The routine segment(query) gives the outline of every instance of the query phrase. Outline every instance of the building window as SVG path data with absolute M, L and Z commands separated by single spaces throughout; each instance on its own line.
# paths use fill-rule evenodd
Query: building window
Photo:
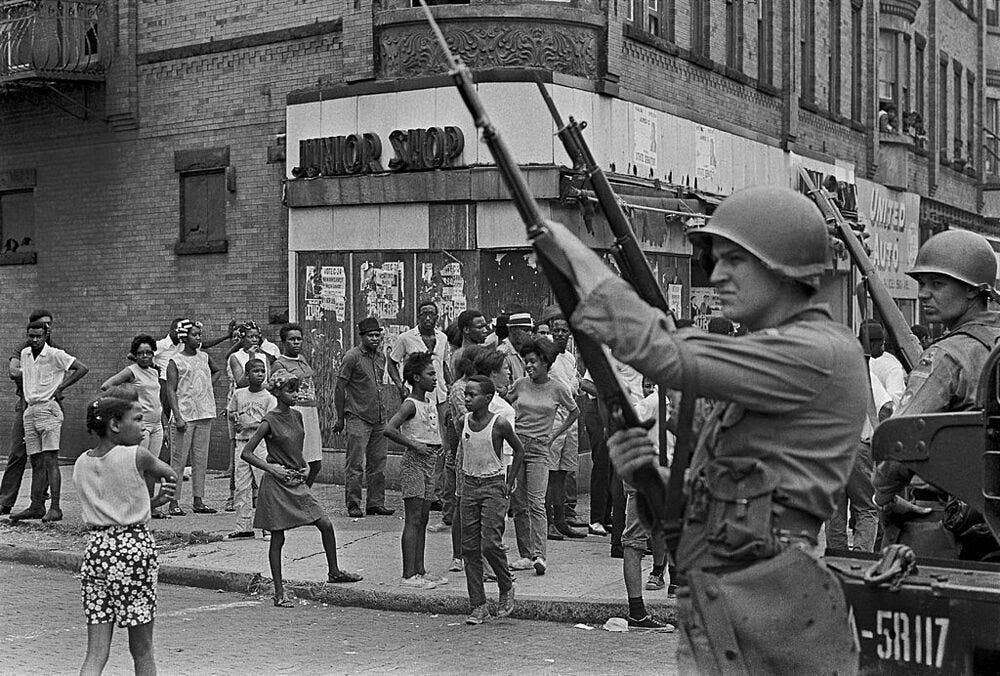
M 953 73 L 954 81 L 953 89 L 954 111 L 954 135 L 953 139 L 954 153 L 953 159 L 965 158 L 965 154 L 962 139 L 962 125 L 963 121 L 962 112 L 962 96 L 963 92 L 962 81 L 962 66 L 955 61 Z
M 815 9 L 814 0 L 802 0 L 801 7 L 800 61 L 801 91 L 801 99 L 806 102 L 813 103 L 815 98 Z
M 674 0 L 629 0 L 625 3 L 627 10 L 627 19 L 639 29 L 672 42 L 674 41 Z
M 878 49 L 878 89 L 879 103 L 883 105 L 890 103 L 895 104 L 897 100 L 898 70 L 897 35 L 894 31 L 881 30 L 879 34 Z
M 743 2 L 736 0 L 726 0 L 726 64 L 731 68 L 742 71 L 743 63 L 743 50 L 744 38 L 743 25 L 744 21 L 743 10 Z
M 939 97 L 937 109 L 938 123 L 938 141 L 940 158 L 944 161 L 951 153 L 953 148 L 949 145 L 948 110 L 948 94 L 947 94 L 949 75 L 949 62 L 945 56 L 940 63 L 939 72 L 938 93 Z
M 1000 179 L 1000 99 L 992 98 L 987 98 L 984 123 L 985 133 L 985 172 L 992 177 L 994 181 Z
M 21 191 L 0 192 L 0 264 L 34 264 L 36 260 L 34 212 L 34 190 L 23 190 Z
M 986 21 L 987 25 L 996 27 L 1000 21 L 1000 17 L 998 17 L 998 9 L 1000 9 L 1000 1 L 996 0 L 985 0 L 986 16 Z
M 862 68 L 863 51 L 862 38 L 862 5 L 860 1 L 852 0 L 851 7 L 851 119 L 859 123 L 863 118 Z
M 195 245 L 226 240 L 225 223 L 226 180 L 225 170 L 213 170 L 202 172 L 181 173 L 180 180 L 181 214 L 181 229 L 180 236 L 181 242 Z
M 976 98 L 975 79 L 970 71 L 967 78 L 967 123 L 966 146 L 966 158 L 971 166 L 975 160 L 975 143 L 976 139 L 975 114 L 977 109 L 975 97 Z
M 829 29 L 830 33 L 829 56 L 829 85 L 828 108 L 831 114 L 840 115 L 841 79 L 841 5 L 840 0 L 830 0 L 829 7 Z
M 758 0 L 758 29 L 757 33 L 758 65 L 758 81 L 762 84 L 769 85 L 773 83 L 773 0 Z
M 915 39 L 915 53 L 914 64 L 915 68 L 914 87 L 915 92 L 913 109 L 915 114 L 920 117 L 920 122 L 922 123 L 925 107 L 925 42 L 921 35 L 917 35 Z
M 692 0 L 691 13 L 692 53 L 706 58 L 710 58 L 710 4 L 709 0 Z
M 901 53 L 900 67 L 901 71 L 900 84 L 900 111 L 908 111 L 911 109 L 910 93 L 911 81 L 911 48 L 912 40 L 909 35 L 903 33 L 903 45 Z

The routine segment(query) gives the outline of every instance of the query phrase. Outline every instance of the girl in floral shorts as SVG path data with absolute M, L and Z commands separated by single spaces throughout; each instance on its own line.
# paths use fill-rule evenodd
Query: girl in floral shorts
M 88 645 L 82 674 L 100 674 L 107 663 L 114 626 L 128 629 L 130 649 L 136 674 L 156 673 L 153 649 L 153 623 L 156 603 L 157 555 L 154 541 L 147 528 L 152 508 L 166 503 L 173 496 L 177 477 L 170 466 L 154 457 L 149 451 L 138 446 L 143 434 L 143 415 L 135 389 L 119 386 L 87 407 L 87 428 L 101 439 L 97 446 L 81 455 L 74 465 L 73 478 L 80 500 L 82 521 L 92 530 L 81 568 L 83 604 L 88 626 Z M 159 489 L 151 500 L 148 485 L 160 482 Z

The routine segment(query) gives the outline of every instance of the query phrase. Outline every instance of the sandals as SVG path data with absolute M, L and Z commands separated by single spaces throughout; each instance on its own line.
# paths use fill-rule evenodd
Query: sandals
M 327 583 L 352 583 L 361 581 L 364 578 L 358 574 L 341 570 L 336 573 L 331 573 L 328 577 Z
M 273 597 L 273 603 L 275 607 L 284 608 L 292 608 L 296 605 L 287 595 L 283 594 L 281 597 L 277 596 Z
M 186 516 L 186 512 L 182 510 L 179 506 L 171 506 L 166 511 L 167 515 L 172 516 Z

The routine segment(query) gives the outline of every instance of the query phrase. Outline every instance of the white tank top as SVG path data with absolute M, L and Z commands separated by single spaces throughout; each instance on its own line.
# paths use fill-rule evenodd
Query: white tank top
M 504 465 L 502 459 L 495 452 L 492 437 L 493 427 L 500 414 L 494 414 L 487 425 L 481 431 L 473 431 L 470 427 L 469 422 L 472 414 L 468 413 L 465 417 L 461 441 L 463 445 L 463 453 L 462 470 L 464 474 L 480 478 L 504 475 Z
M 143 421 L 147 423 L 161 423 L 162 407 L 160 397 L 160 374 L 155 367 L 144 368 L 132 363 L 129 368 L 133 375 L 135 385 L 138 391 L 140 405 L 143 411 Z
M 432 445 L 442 445 L 442 440 L 438 420 L 436 404 L 432 401 L 420 401 L 411 397 L 409 399 L 415 406 L 415 412 L 414 416 L 400 425 L 400 431 L 405 435 L 421 443 Z
M 151 519 L 150 500 L 147 486 L 136 465 L 137 446 L 116 446 L 102 457 L 91 456 L 88 451 L 79 456 L 74 465 L 73 480 L 79 497 L 82 521 L 87 525 L 93 527 L 146 524 Z

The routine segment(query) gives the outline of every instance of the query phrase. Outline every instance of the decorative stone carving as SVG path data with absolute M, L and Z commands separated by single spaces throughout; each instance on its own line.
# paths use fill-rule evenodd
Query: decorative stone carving
M 881 0 L 879 5 L 880 13 L 888 15 L 894 15 L 902 18 L 909 23 L 913 23 L 922 0 Z
M 597 32 L 594 28 L 553 23 L 499 22 L 495 19 L 482 24 L 443 25 L 443 32 L 454 53 L 471 69 L 510 67 L 541 68 L 564 74 L 594 79 L 598 77 L 599 43 Z M 415 24 L 383 27 L 378 36 L 380 55 L 378 78 L 414 77 L 448 72 L 444 58 L 429 28 Z

